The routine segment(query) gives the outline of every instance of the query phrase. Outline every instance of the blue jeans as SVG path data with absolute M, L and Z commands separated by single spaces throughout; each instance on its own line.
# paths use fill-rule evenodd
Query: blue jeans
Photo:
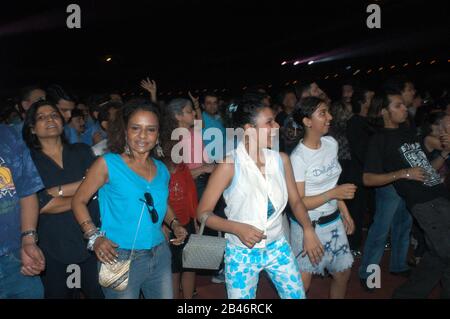
M 171 253 L 168 245 L 165 241 L 149 250 L 135 250 L 130 269 L 127 289 L 123 291 L 117 291 L 110 288 L 102 288 L 106 299 L 139 299 L 141 291 L 145 299 L 173 299 L 173 293 L 171 263 Z M 118 260 L 121 261 L 129 258 L 131 250 L 117 249 L 119 256 Z
M 359 277 L 365 279 L 372 273 L 367 273 L 367 267 L 372 264 L 379 265 L 384 252 L 384 248 L 391 229 L 391 254 L 389 270 L 392 272 L 399 272 L 408 270 L 407 261 L 407 256 L 409 245 L 409 237 L 412 224 L 412 217 L 407 209 L 404 201 L 397 193 L 395 189 L 392 185 L 376 188 L 376 210 L 373 222 L 369 229 L 368 236 L 365 243 L 361 265 L 359 269 Z
M 42 299 L 44 295 L 43 287 L 39 276 L 25 276 L 20 272 L 22 264 L 20 254 L 20 250 L 18 250 L 6 255 L 0 256 L 0 299 Z

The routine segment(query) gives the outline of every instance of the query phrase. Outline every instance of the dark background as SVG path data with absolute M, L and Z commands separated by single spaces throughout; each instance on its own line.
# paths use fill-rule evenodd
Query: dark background
M 323 87 L 334 87 L 335 82 L 350 78 L 374 84 L 391 73 L 402 73 L 414 75 L 418 83 L 448 85 L 449 21 L 450 12 L 445 1 L 354 1 L 226 1 L 222 0 L 166 1 L 78 1 L 30 1 L 2 3 L 0 18 L 0 97 L 13 96 L 21 86 L 37 82 L 45 86 L 52 83 L 58 83 L 70 88 L 82 95 L 117 89 L 121 92 L 139 92 L 138 81 L 146 75 L 157 80 L 159 91 L 163 96 L 185 94 L 187 89 L 199 92 L 205 89 L 236 91 L 253 84 L 271 85 L 272 90 L 307 78 L 317 79 Z M 292 61 L 338 50 L 346 54 L 342 58 L 320 63 L 281 66 L 282 60 Z M 81 6 L 81 29 L 67 29 L 66 24 L 66 6 L 72 2 Z M 368 29 L 366 8 L 371 2 L 381 5 L 381 29 Z M 384 66 L 384 71 L 377 71 L 380 66 Z M 111 62 L 104 61 L 110 55 Z M 352 74 L 360 68 L 359 74 Z

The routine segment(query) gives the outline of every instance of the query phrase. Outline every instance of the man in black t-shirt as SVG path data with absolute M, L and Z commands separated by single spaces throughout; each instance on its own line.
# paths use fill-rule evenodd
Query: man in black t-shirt
M 386 185 L 392 183 L 400 196 L 404 198 L 409 209 L 424 231 L 429 249 L 424 256 L 420 264 L 415 268 L 407 282 L 395 291 L 394 298 L 426 298 L 437 283 L 442 282 L 442 298 L 450 298 L 450 207 L 449 194 L 435 169 L 438 163 L 434 161 L 430 163 L 421 147 L 414 130 L 402 125 L 407 120 L 408 112 L 401 95 L 385 95 L 381 109 L 381 113 L 385 124 L 385 128 L 373 136 L 368 147 L 363 179 L 365 185 L 375 187 Z M 450 145 L 444 145 L 444 149 L 441 154 L 442 157 L 448 157 Z

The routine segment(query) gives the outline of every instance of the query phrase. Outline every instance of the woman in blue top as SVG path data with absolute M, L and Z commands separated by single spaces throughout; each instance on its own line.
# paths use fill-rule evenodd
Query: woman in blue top
M 72 206 L 76 218 L 89 241 L 88 247 L 94 250 L 100 262 L 110 264 L 129 259 L 133 250 L 127 288 L 121 292 L 110 288 L 104 288 L 105 298 L 128 298 L 137 299 L 142 291 L 145 298 L 173 298 L 171 279 L 171 254 L 161 228 L 163 221 L 172 229 L 176 237 L 172 242 L 175 246 L 184 242 L 187 232 L 178 222 L 174 214 L 168 205 L 168 187 L 170 175 L 164 164 L 150 155 L 153 149 L 158 148 L 159 122 L 156 108 L 152 103 L 141 100 L 134 100 L 127 103 L 110 128 L 108 141 L 111 152 L 101 157 L 93 164 L 73 199 Z M 98 190 L 102 225 L 100 231 L 92 224 L 86 208 L 90 198 Z

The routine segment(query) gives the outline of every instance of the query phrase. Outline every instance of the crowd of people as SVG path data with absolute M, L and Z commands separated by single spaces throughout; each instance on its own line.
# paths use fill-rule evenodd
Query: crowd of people
M 397 75 L 374 88 L 349 82 L 342 82 L 340 97 L 334 100 L 315 82 L 303 81 L 300 85 L 282 90 L 276 98 L 261 86 L 250 87 L 240 96 L 224 98 L 209 91 L 199 98 L 190 94 L 167 101 L 158 100 L 157 82 L 146 78 L 139 85 L 148 97 L 124 99 L 119 93 L 95 94 L 83 100 L 57 84 L 46 88 L 35 85 L 22 88 L 14 105 L 2 114 L 0 131 L 0 298 L 175 298 L 192 299 L 196 293 L 196 270 L 183 267 L 183 249 L 192 234 L 198 233 L 201 222 L 206 224 L 205 234 L 217 236 L 224 232 L 227 243 L 223 263 L 212 279 L 217 283 L 225 283 L 228 298 L 255 299 L 260 274 L 264 269 L 282 299 L 305 299 L 314 276 L 331 276 L 329 298 L 344 298 L 355 259 L 361 259 L 358 271 L 361 287 L 370 293 L 377 288 L 370 284 L 371 265 L 379 265 L 387 244 L 391 247 L 389 270 L 393 275 L 407 277 L 407 281 L 395 290 L 393 298 L 426 298 L 440 282 L 442 298 L 450 298 L 450 96 L 448 90 L 416 91 L 413 80 Z M 129 267 L 106 286 L 99 274 L 119 266 Z M 76 265 L 82 274 L 77 287 L 68 285 L 70 265 Z

